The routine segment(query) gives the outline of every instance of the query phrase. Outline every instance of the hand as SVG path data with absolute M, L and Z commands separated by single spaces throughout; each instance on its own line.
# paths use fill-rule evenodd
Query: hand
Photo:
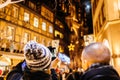
M 57 56 L 56 59 L 52 61 L 51 66 L 52 69 L 56 69 L 58 65 L 58 64 L 60 61 L 60 60 Z

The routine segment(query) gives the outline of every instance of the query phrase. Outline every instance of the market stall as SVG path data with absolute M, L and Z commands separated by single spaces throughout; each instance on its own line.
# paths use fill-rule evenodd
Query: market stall
M 4 78 L 9 71 L 10 70 L 11 60 L 8 58 L 4 56 L 0 56 L 0 78 Z

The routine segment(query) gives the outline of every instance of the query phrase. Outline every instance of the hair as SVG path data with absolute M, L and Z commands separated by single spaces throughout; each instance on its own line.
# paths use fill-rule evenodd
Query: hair
M 110 52 L 108 48 L 107 49 L 107 45 L 106 47 L 102 42 L 95 42 L 97 43 L 92 43 L 84 48 L 82 52 L 82 59 L 86 60 L 92 63 L 109 63 L 110 61 Z

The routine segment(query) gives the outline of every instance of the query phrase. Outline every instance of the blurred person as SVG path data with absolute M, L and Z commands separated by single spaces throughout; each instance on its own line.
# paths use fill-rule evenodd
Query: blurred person
M 81 58 L 82 62 L 82 66 L 85 71 L 82 75 L 81 78 L 81 80 L 120 80 L 119 74 L 117 72 L 110 64 L 109 65 L 111 57 L 109 49 L 102 43 L 100 42 L 95 42 L 97 43 L 92 43 L 84 48 L 82 52 Z
M 25 60 L 19 63 L 13 68 L 14 69 L 10 71 L 7 76 L 6 80 L 58 80 L 55 70 L 54 69 L 58 66 L 54 65 L 56 64 L 60 61 L 59 60 L 57 57 L 54 61 L 52 61 L 52 57 L 51 53 L 48 48 L 43 45 L 38 43 L 34 41 L 29 41 L 24 47 L 24 54 Z
M 66 80 L 80 80 L 80 79 L 82 72 L 77 70 L 73 70 L 70 68 L 69 67 L 69 72 L 66 76 Z

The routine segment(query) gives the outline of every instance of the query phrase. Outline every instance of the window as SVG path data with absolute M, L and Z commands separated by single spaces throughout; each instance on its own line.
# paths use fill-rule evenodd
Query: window
M 46 23 L 44 22 L 42 22 L 42 30 L 46 31 Z
M 16 18 L 18 18 L 18 7 L 14 6 L 13 7 L 12 12 L 12 16 Z
M 64 28 L 62 24 L 59 20 L 56 20 L 55 23 L 57 25 L 61 28 L 63 29 Z
M 43 5 L 41 8 L 41 15 L 44 16 L 44 17 L 52 22 L 53 22 L 54 17 L 52 12 L 45 7 Z
M 35 41 L 37 41 L 37 37 L 35 35 L 33 39 Z
M 4 6 L 2 9 L 1 7 L 1 10 L 4 14 L 6 10 L 6 9 Z
M 46 45 L 46 41 L 43 37 L 42 42 L 43 43 L 41 44 Z
M 38 27 L 39 22 L 38 19 L 39 18 L 34 17 L 34 24 L 32 24 L 36 27 Z
M 21 36 L 18 34 L 16 34 L 15 37 L 15 42 L 19 43 L 21 40 L 20 41 Z
M 13 40 L 14 36 L 14 28 L 10 26 L 8 26 L 7 28 L 7 32 L 6 30 L 7 34 L 6 32 L 7 38 L 9 40 Z
M 24 20 L 25 22 L 29 22 L 29 15 L 26 11 L 24 14 Z
M 89 45 L 89 44 L 94 42 L 94 36 L 90 34 L 91 35 L 84 35 L 84 38 L 85 46 Z
M 23 43 L 27 43 L 29 40 L 29 34 L 28 33 L 24 33 L 23 42 Z
M 36 8 L 35 4 L 29 1 L 29 7 L 35 10 Z
M 52 33 L 53 33 L 53 27 L 51 26 L 49 26 L 49 32 Z

